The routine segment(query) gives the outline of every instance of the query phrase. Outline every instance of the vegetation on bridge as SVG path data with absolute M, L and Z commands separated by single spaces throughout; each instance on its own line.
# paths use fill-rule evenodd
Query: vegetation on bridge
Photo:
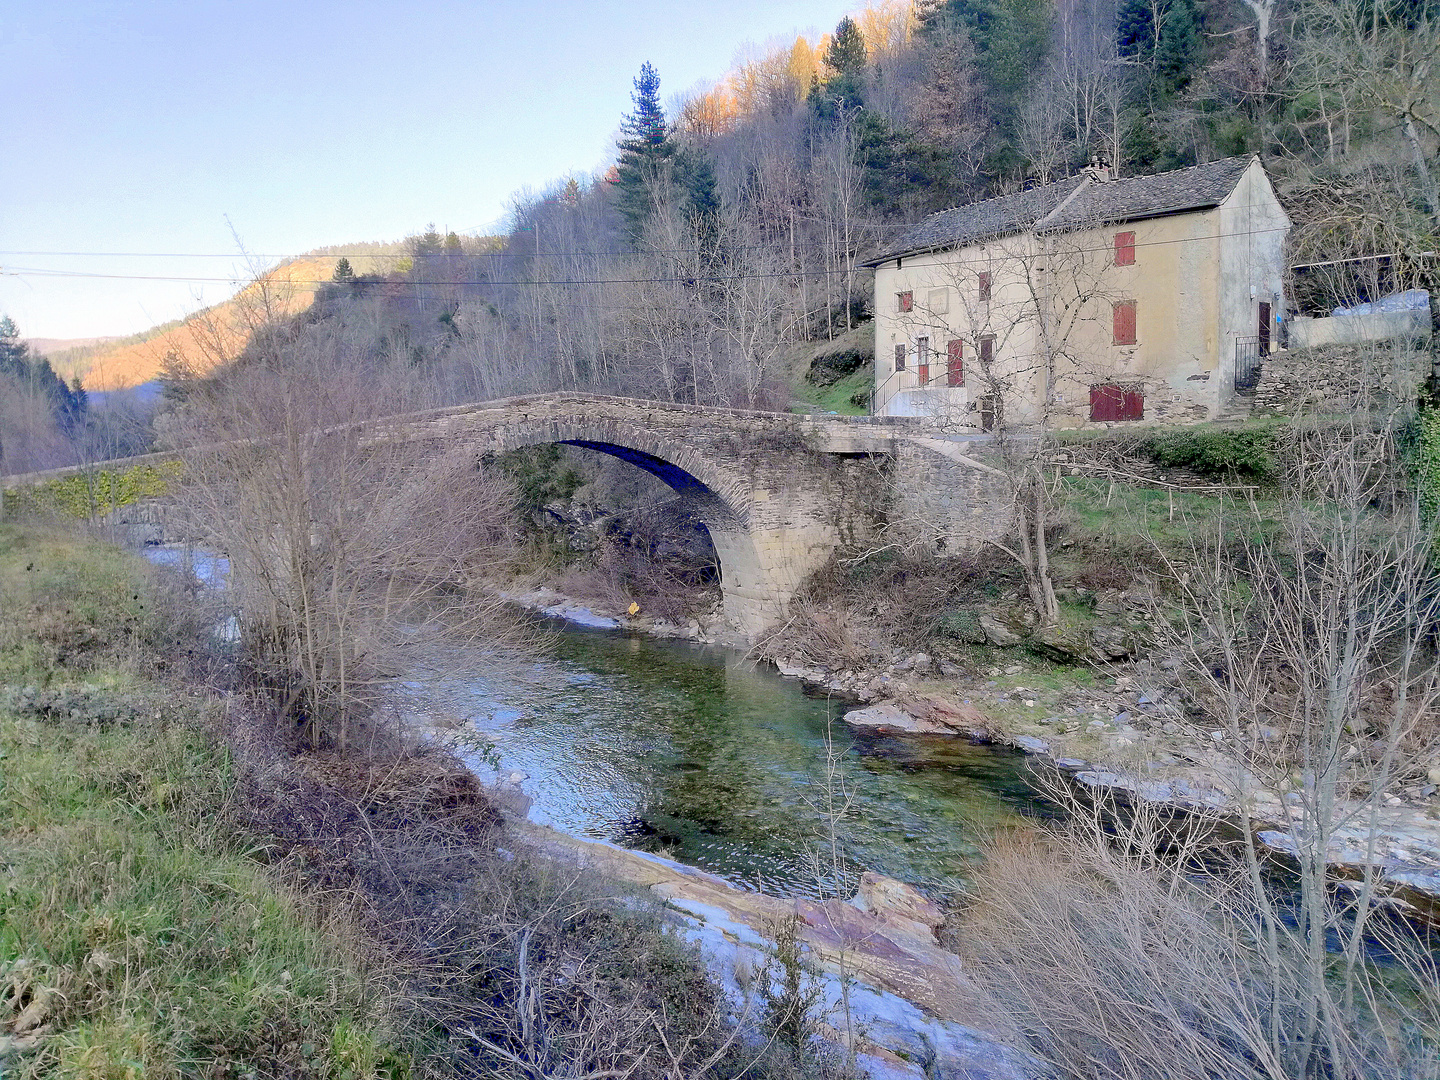
M 27 486 L 6 487 L 3 492 L 4 509 L 7 514 L 88 520 L 105 517 L 113 511 L 149 499 L 162 497 L 170 493 L 183 474 L 183 467 L 179 459 L 152 463 L 141 463 L 122 468 L 104 466 L 78 471 L 68 476 L 43 481 Z

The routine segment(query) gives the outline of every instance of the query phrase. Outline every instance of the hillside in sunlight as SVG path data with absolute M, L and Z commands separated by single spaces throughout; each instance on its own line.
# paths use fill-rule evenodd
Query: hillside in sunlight
M 238 355 L 262 312 L 275 316 L 294 315 L 310 307 L 319 286 L 331 280 L 337 259 L 335 255 L 310 253 L 280 265 L 227 300 L 186 317 L 92 349 L 72 350 L 57 358 L 57 367 L 68 378 L 78 373 L 86 390 L 99 391 L 124 389 L 145 383 L 161 375 L 171 354 L 179 358 L 198 371 L 205 371 Z M 392 260 L 383 256 L 354 255 L 349 259 L 356 274 L 374 273 Z

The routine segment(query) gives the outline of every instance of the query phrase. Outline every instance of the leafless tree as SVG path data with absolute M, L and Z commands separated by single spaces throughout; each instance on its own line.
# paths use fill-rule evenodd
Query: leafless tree
M 216 376 L 187 383 L 182 406 L 167 417 L 162 434 L 185 465 L 181 500 L 202 540 L 230 558 L 246 654 L 286 712 L 306 722 L 311 739 L 346 744 L 354 717 L 367 714 L 385 680 L 424 661 L 423 644 L 443 636 L 482 635 L 502 646 L 517 640 L 498 603 L 476 586 L 504 549 L 513 498 L 506 481 L 479 466 L 471 453 L 408 441 L 402 430 L 377 425 L 414 394 L 410 369 L 370 369 L 346 361 L 341 343 L 323 327 L 268 328 L 239 364 Z

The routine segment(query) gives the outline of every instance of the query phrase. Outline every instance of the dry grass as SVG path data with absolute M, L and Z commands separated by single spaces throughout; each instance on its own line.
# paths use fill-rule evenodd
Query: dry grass
M 1263 920 L 1242 848 L 1220 821 L 1123 804 L 1086 801 L 1056 782 L 1054 793 L 1075 815 L 1049 834 L 1016 831 L 993 838 L 985 853 L 985 870 L 954 934 L 970 974 L 988 992 L 993 1021 L 1009 1029 L 1065 1078 L 1296 1080 L 1303 1078 L 1431 1078 L 1440 1070 L 1440 985 L 1432 945 L 1420 929 L 1391 919 L 1369 924 L 1372 946 L 1389 952 L 1385 966 L 1366 964 L 1347 972 L 1338 955 L 1317 981 L 1307 961 L 1312 948 L 1303 927 Z M 1266 903 L 1285 903 L 1286 883 L 1274 877 Z M 1319 1038 L 1305 1034 L 1313 1021 L 1323 1028 Z

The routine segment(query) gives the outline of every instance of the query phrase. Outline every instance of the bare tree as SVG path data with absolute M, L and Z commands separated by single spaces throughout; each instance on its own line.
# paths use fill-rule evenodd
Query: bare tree
M 230 558 L 246 654 L 285 712 L 304 722 L 313 741 L 347 742 L 354 718 L 368 714 L 384 681 L 424 660 L 420 645 L 446 635 L 484 635 L 503 644 L 513 629 L 496 602 L 475 587 L 504 548 L 513 498 L 507 484 L 467 454 L 410 442 L 403 428 L 386 428 L 379 422 L 404 404 L 414 384 L 408 369 L 369 369 L 345 361 L 342 344 L 322 327 L 269 328 L 240 364 L 212 378 L 187 383 L 183 405 L 168 417 L 162 433 L 185 466 L 181 498 L 202 540 Z

